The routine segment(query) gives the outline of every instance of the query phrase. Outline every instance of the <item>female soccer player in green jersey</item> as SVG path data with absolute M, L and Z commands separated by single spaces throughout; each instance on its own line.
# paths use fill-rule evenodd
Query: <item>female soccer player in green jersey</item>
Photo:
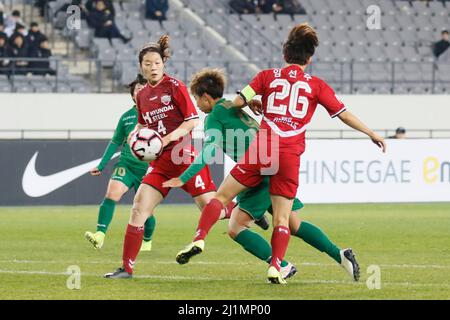
M 239 108 L 234 107 L 232 102 L 222 98 L 225 85 L 225 76 L 219 69 L 205 69 L 193 75 L 191 83 L 191 91 L 195 98 L 199 109 L 207 114 L 204 127 L 205 137 L 204 147 L 193 163 L 180 177 L 169 180 L 163 185 L 169 187 L 179 187 L 183 185 L 216 156 L 216 150 L 222 150 L 235 161 L 238 161 L 247 150 L 259 127 L 257 122 Z M 272 249 L 268 242 L 257 233 L 249 229 L 253 222 L 262 218 L 266 211 L 273 213 L 269 190 L 269 177 L 267 177 L 258 185 L 242 192 L 237 196 L 238 204 L 233 210 L 229 223 L 228 234 L 247 251 L 267 263 L 271 262 Z M 344 254 L 346 249 L 342 250 L 333 243 L 322 230 L 310 223 L 299 218 L 297 211 L 304 206 L 297 197 L 293 203 L 289 224 L 291 234 L 301 239 L 318 250 L 326 253 L 344 268 L 355 281 L 359 279 L 359 268 L 356 260 L 350 262 Z M 202 252 L 204 248 L 204 240 L 209 229 L 205 228 L 218 220 L 218 217 L 202 212 L 194 241 L 178 254 L 177 261 L 187 263 L 191 257 Z M 284 260 L 281 263 L 281 273 L 284 279 L 289 278 L 296 273 L 296 267 Z
M 120 146 L 122 149 L 119 160 L 114 167 L 114 170 L 108 185 L 105 198 L 101 204 L 98 215 L 97 231 L 94 233 L 87 231 L 85 234 L 86 239 L 93 244 L 95 248 L 100 249 L 103 245 L 105 236 L 109 225 L 112 220 L 116 204 L 129 189 L 133 187 L 136 191 L 141 183 L 142 178 L 146 173 L 148 167 L 148 163 L 140 161 L 133 156 L 126 141 L 129 134 L 135 127 L 139 116 L 135 105 L 121 116 L 113 137 L 107 147 L 99 165 L 90 171 L 91 175 L 95 176 L 99 176 Z M 151 241 L 155 226 L 155 219 L 152 215 L 145 223 L 144 239 L 140 251 L 150 251 L 152 245 Z M 137 93 L 142 89 L 147 81 L 139 74 L 135 80 L 128 86 L 134 102 L 135 102 Z

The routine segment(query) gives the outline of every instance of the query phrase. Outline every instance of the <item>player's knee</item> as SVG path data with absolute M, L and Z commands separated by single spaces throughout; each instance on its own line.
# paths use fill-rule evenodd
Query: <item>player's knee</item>
M 228 226 L 227 232 L 228 236 L 233 239 L 235 239 L 237 235 L 236 231 L 229 227 Z
M 108 190 L 105 197 L 112 200 L 116 202 L 120 201 L 120 200 L 122 196 L 121 192 L 114 191 Z
M 217 193 L 214 199 L 219 200 L 217 201 L 221 202 L 225 207 L 231 200 L 226 197 L 226 195 L 219 193 Z
M 273 218 L 273 225 L 274 227 L 281 226 L 288 227 L 289 225 L 289 217 L 281 216 L 276 216 L 274 217 Z

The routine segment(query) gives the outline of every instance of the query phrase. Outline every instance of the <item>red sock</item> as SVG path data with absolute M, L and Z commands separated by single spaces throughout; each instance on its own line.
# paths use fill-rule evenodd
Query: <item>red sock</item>
M 281 263 L 285 255 L 290 237 L 290 231 L 288 227 L 279 226 L 274 228 L 272 235 L 271 241 L 272 249 L 272 256 L 271 265 L 275 267 L 279 272 Z
M 216 199 L 211 199 L 205 206 L 202 211 L 201 216 L 199 220 L 195 237 L 193 241 L 204 240 L 206 236 L 214 224 L 219 220 L 220 214 L 224 207 L 220 201 Z
M 124 242 L 123 253 L 123 266 L 128 273 L 132 273 L 136 258 L 140 249 L 142 243 L 144 231 L 144 227 L 136 227 L 128 224 L 126 231 Z
M 223 220 L 228 219 L 230 219 L 232 212 L 236 204 L 236 203 L 232 201 L 227 205 L 225 213 L 225 218 L 224 216 Z

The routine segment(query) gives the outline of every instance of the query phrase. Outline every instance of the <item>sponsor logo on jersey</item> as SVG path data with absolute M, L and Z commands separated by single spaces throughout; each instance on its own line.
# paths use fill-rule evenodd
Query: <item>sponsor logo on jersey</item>
M 161 97 L 161 103 L 167 106 L 168 105 L 171 103 L 171 96 L 169 95 L 165 95 Z

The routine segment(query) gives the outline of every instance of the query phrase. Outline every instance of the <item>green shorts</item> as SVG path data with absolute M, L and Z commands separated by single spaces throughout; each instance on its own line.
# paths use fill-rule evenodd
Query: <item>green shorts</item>
M 133 168 L 125 161 L 119 161 L 114 167 L 113 172 L 111 176 L 111 180 L 119 181 L 124 183 L 130 190 L 133 186 L 136 192 L 139 187 L 143 177 L 146 173 L 146 169 L 138 168 L 140 169 Z
M 265 177 L 259 185 L 253 188 L 250 188 L 240 193 L 237 197 L 238 204 L 239 208 L 251 216 L 254 220 L 258 220 L 262 218 L 266 211 L 272 214 L 272 207 L 269 190 L 269 177 Z M 293 204 L 292 211 L 300 210 L 304 205 L 299 199 L 295 198 Z

